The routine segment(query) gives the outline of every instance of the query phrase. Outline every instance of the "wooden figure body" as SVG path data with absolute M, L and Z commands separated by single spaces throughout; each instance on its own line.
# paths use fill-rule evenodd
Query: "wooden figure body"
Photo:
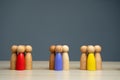
M 87 68 L 87 46 L 81 46 L 80 50 L 82 53 L 80 59 L 80 70 L 86 70 Z
M 95 51 L 94 46 L 90 45 L 88 47 L 88 53 L 87 66 L 87 70 L 96 70 L 96 63 L 94 53 Z
M 17 45 L 13 45 L 11 48 L 12 54 L 11 55 L 10 64 L 10 68 L 11 70 L 15 70 L 16 69 L 16 65 L 17 53 Z
M 69 70 L 69 54 L 68 56 L 69 47 L 67 45 L 63 45 L 62 49 L 63 47 L 62 59 L 63 57 L 63 70 Z
M 24 70 L 25 68 L 25 56 L 24 58 L 25 47 L 21 45 L 19 45 L 17 49 L 18 54 L 17 57 L 16 66 L 16 70 Z
M 101 46 L 97 45 L 95 47 L 95 53 L 96 65 L 96 69 L 98 70 L 102 70 L 102 60 L 100 52 L 101 52 Z
M 31 51 L 32 53 L 32 47 L 29 45 L 28 44 L 25 48 L 26 53 L 25 58 L 25 69 L 28 70 L 32 70 L 32 56 Z
M 63 66 L 62 55 L 61 56 L 62 50 L 62 46 L 61 45 L 57 45 L 55 48 L 56 55 L 55 58 L 55 70 L 59 71 L 62 70 L 63 70 Z
M 55 64 L 54 66 L 55 60 L 55 45 L 51 45 L 53 46 L 50 46 L 49 50 L 50 52 L 49 65 L 49 70 L 54 70 L 54 68 Z

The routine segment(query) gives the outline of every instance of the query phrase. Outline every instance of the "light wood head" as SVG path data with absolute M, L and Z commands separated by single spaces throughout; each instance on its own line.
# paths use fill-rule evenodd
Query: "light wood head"
M 18 46 L 17 45 L 13 45 L 11 48 L 11 51 L 14 53 L 18 52 L 17 51 Z
M 25 47 L 25 51 L 31 53 L 32 51 L 32 46 L 30 45 L 26 45 Z
M 23 52 L 25 52 L 25 46 L 21 45 L 19 45 L 17 49 L 17 51 L 18 53 Z
M 55 45 L 51 45 L 49 49 L 49 50 L 51 53 L 55 53 L 55 48 L 56 46 Z
M 63 52 L 68 52 L 69 50 L 69 49 L 68 45 L 64 45 L 62 46 Z
M 94 53 L 95 51 L 95 49 L 93 45 L 88 45 L 88 53 Z
M 87 53 L 87 46 L 84 45 L 80 47 L 80 51 L 83 53 Z
M 100 45 L 96 45 L 94 46 L 95 48 L 95 52 L 100 53 L 102 49 Z
M 57 45 L 55 48 L 55 52 L 60 52 L 61 54 L 62 50 L 62 46 L 61 45 Z

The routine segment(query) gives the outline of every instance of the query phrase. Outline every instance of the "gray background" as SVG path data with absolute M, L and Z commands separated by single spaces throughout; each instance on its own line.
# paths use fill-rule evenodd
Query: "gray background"
M 53 44 L 65 44 L 69 45 L 70 49 L 69 56 L 70 54 L 70 60 L 79 60 L 81 54 L 79 50 L 79 47 L 83 45 L 87 45 L 91 44 L 93 45 L 98 44 L 102 46 L 102 54 L 101 52 L 104 61 L 120 61 L 120 48 L 119 44 L 120 40 L 120 1 L 118 0 L 57 0 L 5 0 L 0 0 L 0 60 L 9 60 L 10 58 L 11 53 L 10 49 L 11 45 L 16 44 L 29 44 L 33 46 L 33 60 L 48 60 L 49 58 L 49 46 Z

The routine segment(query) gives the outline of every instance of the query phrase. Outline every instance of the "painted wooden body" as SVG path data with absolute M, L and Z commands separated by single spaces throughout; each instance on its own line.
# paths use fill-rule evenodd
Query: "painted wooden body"
M 87 65 L 87 70 L 96 70 L 96 63 L 94 55 L 94 53 L 90 53 L 88 54 Z
M 24 53 L 19 53 L 17 56 L 16 66 L 16 70 L 25 70 L 25 60 Z
M 56 53 L 55 60 L 55 70 L 59 70 L 57 71 L 62 70 L 63 70 L 63 64 L 62 57 L 61 53 Z
M 96 70 L 96 62 L 94 54 L 95 50 L 94 46 L 90 45 L 89 45 L 87 49 L 88 51 L 87 66 L 87 70 Z

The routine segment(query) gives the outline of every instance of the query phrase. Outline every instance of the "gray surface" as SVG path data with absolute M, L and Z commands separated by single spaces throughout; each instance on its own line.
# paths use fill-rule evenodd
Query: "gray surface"
M 59 71 L 49 70 L 48 67 L 48 61 L 33 61 L 33 70 L 25 70 L 21 71 L 11 70 L 9 68 L 9 61 L 0 61 L 0 64 L 3 64 L 1 65 L 0 66 L 0 79 L 3 80 L 76 80 L 74 79 L 79 80 L 120 80 L 120 62 L 103 62 L 103 70 L 90 71 L 86 70 L 80 70 L 79 68 L 80 66 L 79 61 L 71 61 L 70 64 L 70 70 L 68 71 Z
M 119 37 L 120 31 L 120 1 L 118 0 L 66 0 L 58 0 L 60 1 L 52 0 L 4 0 L 0 0 L 0 60 L 9 60 L 10 58 L 10 49 L 11 45 L 16 44 L 29 44 L 33 46 L 33 60 L 48 60 L 49 58 L 49 54 L 48 49 L 51 44 L 68 44 L 70 47 L 70 60 L 79 60 L 80 54 L 79 47 L 84 44 L 91 44 L 96 45 L 94 44 L 99 44 L 103 47 L 102 54 L 103 60 L 112 61 L 120 61 L 120 52 L 119 47 L 120 35 Z

